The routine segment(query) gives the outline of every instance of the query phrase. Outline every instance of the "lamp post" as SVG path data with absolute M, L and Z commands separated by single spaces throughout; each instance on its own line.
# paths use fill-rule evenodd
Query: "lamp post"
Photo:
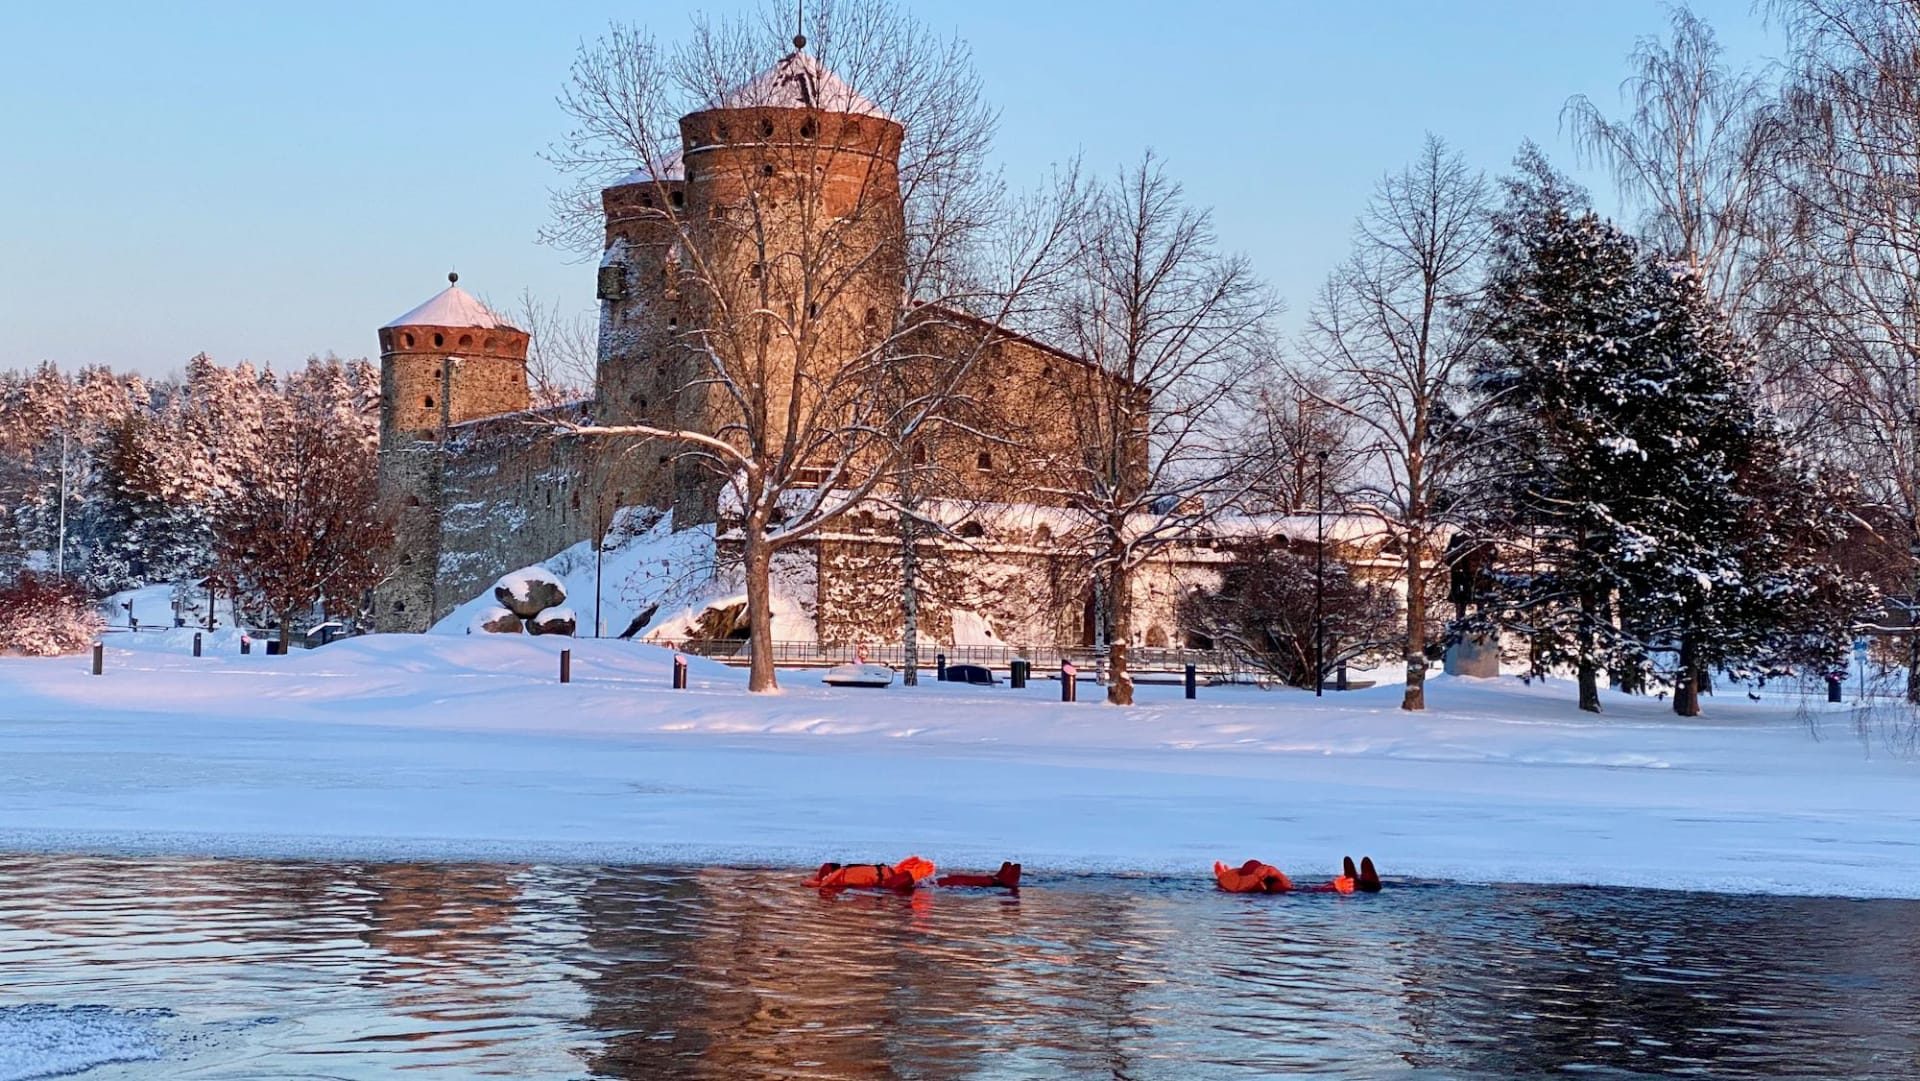
M 1316 528 L 1315 635 L 1314 690 L 1316 697 L 1322 697 L 1325 671 L 1324 654 L 1325 625 L 1324 618 L 1324 579 L 1325 557 L 1324 512 L 1324 475 L 1329 453 L 1323 449 L 1317 453 L 1315 514 Z

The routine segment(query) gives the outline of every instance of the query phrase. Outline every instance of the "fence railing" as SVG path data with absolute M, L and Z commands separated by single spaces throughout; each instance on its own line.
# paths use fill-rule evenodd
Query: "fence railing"
M 1105 650 L 1092 647 L 977 645 L 921 647 L 918 660 L 923 669 L 933 670 L 937 655 L 944 655 L 949 665 L 968 664 L 1006 670 L 1016 658 L 1028 661 L 1037 672 L 1058 667 L 1065 660 L 1091 675 L 1105 655 Z M 827 667 L 861 661 L 898 667 L 905 664 L 905 647 L 900 644 L 832 644 L 802 641 L 776 641 L 772 643 L 776 667 Z M 1129 668 L 1136 673 L 1181 673 L 1189 663 L 1202 675 L 1215 679 L 1252 681 L 1256 675 L 1227 651 L 1141 647 L 1129 649 Z M 679 650 L 733 665 L 746 665 L 749 659 L 749 643 L 740 639 L 697 639 L 673 643 Z

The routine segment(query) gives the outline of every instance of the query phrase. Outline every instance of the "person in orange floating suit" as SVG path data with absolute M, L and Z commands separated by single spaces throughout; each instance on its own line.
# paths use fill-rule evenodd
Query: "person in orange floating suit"
M 1363 858 L 1361 871 L 1356 872 L 1351 856 L 1343 860 L 1343 874 L 1323 884 L 1298 887 L 1278 868 L 1257 860 L 1250 860 L 1236 868 L 1221 862 L 1215 862 L 1214 871 L 1218 888 L 1231 893 L 1267 893 L 1314 892 L 1348 894 L 1358 889 L 1367 892 L 1379 892 L 1379 878 L 1369 858 Z
M 1003 888 L 1018 891 L 1022 865 L 1004 861 L 999 870 L 990 875 L 968 874 L 952 874 L 939 877 L 936 881 L 937 886 L 945 887 Z
M 911 856 L 894 865 L 878 864 L 843 865 L 838 863 L 824 863 L 804 885 L 825 890 L 856 888 L 875 888 L 909 892 L 934 874 L 936 868 L 932 862 L 917 856 Z

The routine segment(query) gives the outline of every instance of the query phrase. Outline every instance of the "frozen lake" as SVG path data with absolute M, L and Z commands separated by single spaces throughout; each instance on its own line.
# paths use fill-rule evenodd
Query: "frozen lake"
M 1246 1078 L 1298 1072 L 1350 1077 L 1532 1075 L 1578 1068 L 1591 1075 L 1908 1077 L 1920 1066 L 1920 903 L 1577 888 L 1392 884 L 1379 896 L 1236 897 L 1216 893 L 1204 878 L 1035 877 L 1018 898 L 948 891 L 822 898 L 790 872 L 504 865 L 0 855 L 0 1080 L 71 1073 L 91 1078 L 389 1077 L 414 1067 L 439 1075 L 553 1078 Z M 1288 866 L 1303 881 L 1331 868 Z

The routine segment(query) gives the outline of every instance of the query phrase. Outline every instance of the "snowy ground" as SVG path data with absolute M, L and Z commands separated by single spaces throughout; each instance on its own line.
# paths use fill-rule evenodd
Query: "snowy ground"
M 994 866 L 1007 857 L 1037 868 L 1203 875 L 1213 859 L 1259 856 L 1309 878 L 1351 854 L 1371 853 L 1390 874 L 1482 881 L 1558 882 L 1864 896 L 1920 896 L 1920 764 L 1857 736 L 1845 707 L 1818 706 L 1818 737 L 1793 699 L 1753 703 L 1737 692 L 1710 700 L 1706 719 L 1679 722 L 1661 702 L 1608 695 L 1606 718 L 1578 715 L 1568 686 L 1434 679 L 1426 716 L 1401 714 L 1394 687 L 1315 699 L 1301 692 L 1203 688 L 1198 703 L 1183 702 L 1178 687 L 1144 687 L 1137 709 L 1057 703 L 1058 685 L 827 690 L 813 673 L 787 673 L 780 697 L 747 696 L 742 673 L 696 660 L 692 691 L 668 690 L 670 653 L 640 644 L 489 636 L 373 636 L 283 657 L 239 656 L 229 642 L 198 661 L 185 654 L 190 634 L 112 635 L 105 676 L 88 675 L 86 658 L 0 662 L 0 848 L 144 853 L 811 865 L 828 858 L 889 859 L 918 851 L 949 867 Z M 556 652 L 571 644 L 576 682 L 558 685 Z

